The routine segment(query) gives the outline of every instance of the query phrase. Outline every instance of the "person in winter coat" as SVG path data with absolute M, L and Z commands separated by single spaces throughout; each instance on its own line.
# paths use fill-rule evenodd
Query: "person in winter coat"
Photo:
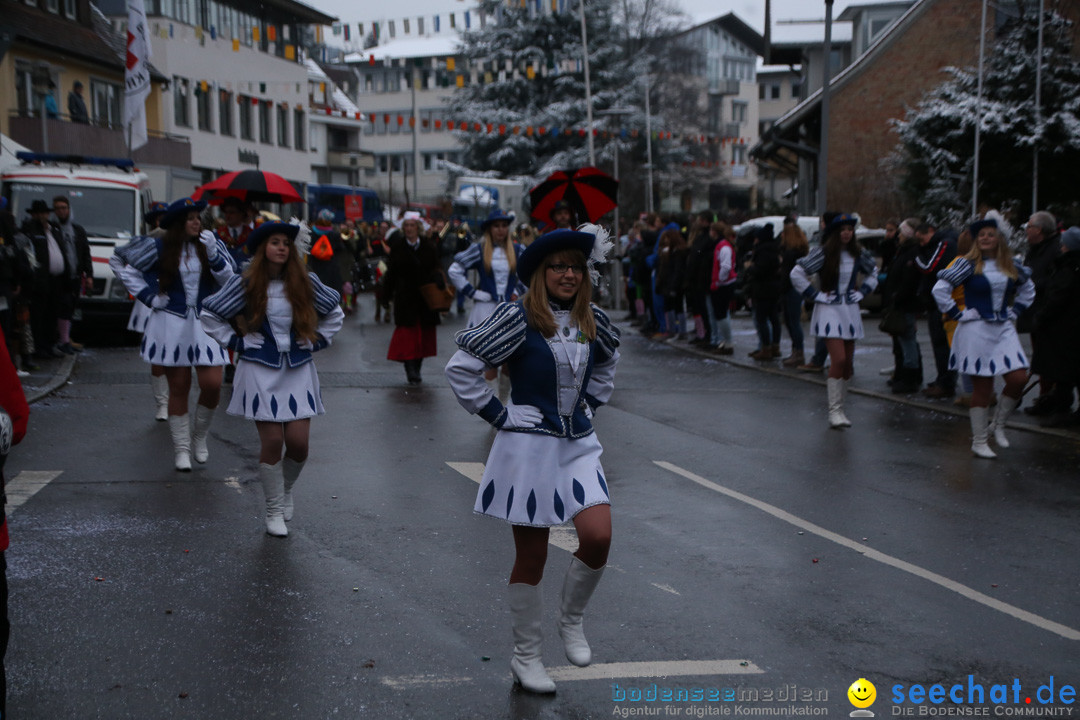
M 423 219 L 417 211 L 406 211 L 400 222 L 401 232 L 394 235 L 391 241 L 383 290 L 384 296 L 392 299 L 395 328 L 388 351 L 387 360 L 403 362 L 408 384 L 422 383 L 421 368 L 423 358 L 436 355 L 436 328 L 440 321 L 439 313 L 429 308 L 425 301 L 420 288 L 425 284 L 442 280 L 438 248 L 432 240 L 421 237 Z
M 328 346 L 342 326 L 344 317 L 339 294 L 306 269 L 297 247 L 298 225 L 270 221 L 259 226 L 248 236 L 246 252 L 251 259 L 242 275 L 235 275 L 222 289 L 205 300 L 201 320 L 203 328 L 214 340 L 237 354 L 237 366 L 228 413 L 255 421 L 260 441 L 259 472 L 264 491 L 266 510 L 266 533 L 280 538 L 289 535 L 285 523 L 292 519 L 294 506 L 292 491 L 308 457 L 311 418 L 324 413 L 319 382 L 312 354 Z
M 792 342 L 792 350 L 791 355 L 783 359 L 782 366 L 791 368 L 800 366 L 805 363 L 804 346 L 804 338 L 801 322 L 803 299 L 800 293 L 791 285 L 790 274 L 797 261 L 809 253 L 809 244 L 805 233 L 798 225 L 794 216 L 784 218 L 780 239 L 782 289 L 781 304 L 785 323 Z
M 694 327 L 694 337 L 690 340 L 691 344 L 705 346 L 711 345 L 708 303 L 711 282 L 713 253 L 716 243 L 709 231 L 715 217 L 711 210 L 704 210 L 696 216 L 689 243 L 685 284 L 685 296 L 688 312 L 693 317 Z
M 710 235 L 715 243 L 712 274 L 710 286 L 710 308 L 711 337 L 714 343 L 710 349 L 720 355 L 730 355 L 734 353 L 730 309 L 738 276 L 736 266 L 736 252 L 732 243 L 736 234 L 730 226 L 722 222 L 715 222 L 710 228 Z
M 1028 362 L 1013 323 L 1018 313 L 1023 312 L 1034 300 L 1034 288 L 1028 269 L 1015 266 L 1007 243 L 994 219 L 984 219 L 971 224 L 969 229 L 974 241 L 972 249 L 950 267 L 940 272 L 933 288 L 933 296 L 942 314 L 959 322 L 953 337 L 949 366 L 960 372 L 971 375 L 973 387 L 969 415 L 972 431 L 972 452 L 977 457 L 991 459 L 997 456 L 987 443 L 991 434 L 1000 448 L 1010 447 L 1004 432 L 1006 420 L 1018 404 L 1028 377 Z M 999 399 L 994 420 L 988 424 L 990 398 L 994 391 L 994 378 L 1002 375 L 1005 386 Z M 962 312 L 952 295 L 954 288 L 963 285 L 965 308 Z
M 177 471 L 190 471 L 192 457 L 200 464 L 208 461 L 207 434 L 219 400 L 224 366 L 229 364 L 227 353 L 204 331 L 199 319 L 203 301 L 236 274 L 233 260 L 224 243 L 211 232 L 202 229 L 200 214 L 207 203 L 184 198 L 170 204 L 158 223 L 166 232 L 161 238 L 144 236 L 116 249 L 110 263 L 130 294 L 152 310 L 145 327 L 140 353 L 145 362 L 164 366 L 169 389 L 168 420 L 174 447 L 174 466 Z M 193 427 L 188 412 L 193 369 L 200 389 Z
M 53 198 L 53 211 L 59 231 L 59 239 L 65 258 L 67 281 L 65 292 L 59 301 L 58 328 L 59 343 L 56 348 L 63 353 L 69 355 L 82 351 L 82 345 L 71 341 L 71 328 L 80 295 L 85 294 L 92 288 L 94 273 L 87 234 L 83 226 L 73 221 L 70 202 L 66 196 L 60 195 Z
M 686 315 L 684 307 L 684 287 L 686 271 L 686 262 L 689 252 L 686 241 L 677 229 L 667 229 L 661 234 L 656 269 L 656 293 L 661 296 L 665 313 L 666 332 L 662 330 L 656 337 L 661 340 L 674 336 L 683 339 L 686 329 Z
M 557 689 L 542 663 L 542 579 L 546 563 L 550 528 L 573 521 L 579 543 L 563 581 L 558 626 L 567 659 L 576 666 L 589 666 L 593 654 L 583 631 L 583 614 L 606 567 L 611 538 L 610 491 L 600 459 L 603 450 L 592 427 L 593 414 L 608 401 L 613 391 L 620 333 L 601 309 L 591 303 L 593 278 L 600 278 L 592 266 L 604 262 L 610 244 L 601 228 L 586 225 L 580 231 L 557 230 L 541 236 L 522 252 L 517 269 L 529 289 L 521 301 L 500 304 L 484 322 L 457 335 L 458 350 L 446 366 L 446 376 L 461 406 L 497 427 L 473 511 L 511 524 L 516 555 L 508 586 L 514 642 L 511 670 L 515 681 L 530 692 L 553 693 Z M 504 365 L 510 369 L 512 402 L 504 406 L 483 379 L 485 370 Z
M 939 272 L 948 267 L 957 254 L 956 244 L 957 233 L 950 229 L 939 230 L 929 222 L 922 222 L 916 230 L 919 247 L 916 264 L 922 274 L 922 281 L 920 285 L 920 299 L 929 312 L 927 316 L 927 329 L 935 361 L 936 377 L 923 391 L 924 396 L 935 399 L 950 398 L 955 394 L 957 372 L 949 367 L 950 346 L 942 315 L 933 311 L 935 305 L 932 293 Z
M 1069 412 L 1072 406 L 1075 390 L 1080 384 L 1080 227 L 1073 226 L 1063 233 L 1060 240 L 1061 255 L 1055 259 L 1045 285 L 1043 300 L 1034 318 L 1032 337 L 1033 343 L 1032 371 L 1038 374 L 1042 380 L 1051 384 L 1050 396 L 1055 398 L 1054 408 L 1059 417 Z M 1080 422 L 1080 410 L 1066 418 L 1058 419 L 1072 425 Z
M 765 225 L 757 231 L 746 274 L 746 279 L 752 304 L 759 345 L 758 349 L 748 354 L 754 360 L 765 361 L 780 357 L 780 301 L 783 290 L 782 261 L 780 244 L 775 237 L 772 223 Z
M 1031 307 L 1018 318 L 1017 325 L 1018 332 L 1032 334 L 1033 363 L 1041 342 L 1034 327 L 1034 317 L 1040 310 L 1045 298 L 1045 292 L 1053 266 L 1061 252 L 1056 220 L 1050 212 L 1038 211 L 1031 216 L 1025 229 L 1028 247 L 1024 263 L 1031 272 L 1031 279 L 1035 288 L 1035 300 Z M 1030 415 L 1051 415 L 1068 408 L 1071 403 L 1071 393 L 1066 404 L 1064 395 L 1060 397 L 1054 396 L 1052 384 L 1040 376 L 1039 393 L 1034 403 L 1024 411 Z
M 886 278 L 883 291 L 883 303 L 886 308 L 903 315 L 906 327 L 901 334 L 893 335 L 894 372 L 890 384 L 893 394 L 910 394 L 918 391 L 922 385 L 922 370 L 921 351 L 918 343 L 916 318 L 922 309 L 919 292 L 922 277 L 916 264 L 919 250 L 919 245 L 914 232 L 920 221 L 915 218 L 909 218 L 898 225 L 898 235 L 900 242 L 896 249 L 893 261 L 886 269 Z
M 312 229 L 311 246 L 307 261 L 308 268 L 319 277 L 320 281 L 340 295 L 343 289 L 344 279 L 341 268 L 342 257 L 346 252 L 344 243 L 333 225 L 333 210 L 325 209 L 320 212 Z
M 790 277 L 794 286 L 806 299 L 815 301 L 811 322 L 812 335 L 825 338 L 830 364 L 827 380 L 828 420 L 831 429 L 850 427 L 851 423 L 843 411 L 847 383 L 852 375 L 855 342 L 864 336 L 859 303 L 865 295 L 873 291 L 877 284 L 877 263 L 870 253 L 863 250 L 855 237 L 856 217 L 847 213 L 834 217 L 826 232 L 824 243 L 796 263 Z M 813 288 L 809 276 L 818 275 L 819 287 Z

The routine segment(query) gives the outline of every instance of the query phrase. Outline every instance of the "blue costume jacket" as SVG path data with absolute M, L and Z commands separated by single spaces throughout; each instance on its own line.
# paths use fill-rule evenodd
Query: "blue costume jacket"
M 128 287 L 140 302 L 151 308 L 154 297 L 163 291 L 159 286 L 160 260 L 164 239 L 160 237 L 142 236 L 132 240 L 127 244 L 113 251 L 123 264 L 136 270 L 142 275 L 143 287 L 133 287 L 125 280 Z M 237 269 L 225 245 L 215 236 L 217 254 L 209 261 L 211 277 L 204 273 L 200 281 L 195 309 L 200 312 L 204 299 L 218 290 L 223 272 L 232 275 Z M 163 289 L 169 300 L 162 310 L 181 317 L 187 316 L 188 306 L 182 281 L 178 273 L 170 286 Z
M 479 280 L 477 288 L 466 281 L 459 289 L 463 294 L 471 298 L 478 289 L 491 295 L 493 302 L 509 302 L 514 295 L 520 296 L 524 295 L 526 289 L 517 276 L 515 272 L 510 273 L 505 288 L 497 288 L 494 274 L 486 270 L 483 260 L 483 242 L 478 242 L 454 256 L 454 262 L 466 271 L 474 268 L 478 273 Z M 513 242 L 515 258 L 519 258 L 523 248 L 519 243 Z

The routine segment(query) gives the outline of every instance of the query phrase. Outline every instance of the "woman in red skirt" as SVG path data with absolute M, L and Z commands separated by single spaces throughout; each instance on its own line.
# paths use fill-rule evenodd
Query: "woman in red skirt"
M 421 366 L 423 358 L 436 355 L 436 326 L 440 323 L 439 313 L 428 308 L 420 291 L 421 285 L 436 281 L 441 268 L 438 249 L 433 240 L 421 236 L 423 222 L 418 212 L 409 211 L 403 215 L 400 225 L 401 233 L 395 235 L 391 241 L 387 272 L 384 279 L 384 297 L 392 299 L 395 330 L 390 344 L 387 359 L 404 363 L 407 380 L 410 384 L 419 384 L 421 380 Z

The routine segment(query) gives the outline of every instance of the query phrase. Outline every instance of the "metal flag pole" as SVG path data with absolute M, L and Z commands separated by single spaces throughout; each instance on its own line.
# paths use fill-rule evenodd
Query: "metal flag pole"
M 979 166 L 981 134 L 985 44 L 987 13 L 987 0 L 983 0 L 982 7 L 978 69 L 976 116 L 975 123 L 975 136 L 973 170 L 972 206 L 971 211 L 972 218 L 978 213 Z
M 584 72 L 585 94 L 587 118 L 587 143 L 590 166 L 595 166 L 595 156 L 593 136 L 593 118 L 591 92 L 589 56 L 585 12 L 585 0 L 580 0 L 580 17 L 582 42 L 584 62 L 583 66 Z
M 1042 134 L 1041 93 L 1041 85 L 1043 58 L 1044 1 L 1040 0 L 1039 5 L 1038 40 L 1037 44 L 1035 98 L 1035 120 L 1036 128 L 1035 141 L 1033 145 L 1033 172 L 1031 213 L 1038 211 L 1039 172 L 1039 148 L 1038 144 Z
M 826 211 L 827 193 L 827 173 L 828 151 L 829 113 L 831 62 L 831 40 L 833 0 L 825 0 L 826 11 L 825 28 L 822 95 L 821 102 L 821 124 L 818 159 L 818 181 L 817 196 L 818 214 L 823 216 Z

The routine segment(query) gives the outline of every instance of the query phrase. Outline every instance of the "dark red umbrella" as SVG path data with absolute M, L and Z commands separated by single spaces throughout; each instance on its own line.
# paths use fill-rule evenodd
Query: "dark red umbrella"
M 228 173 L 196 189 L 192 196 L 196 200 L 202 199 L 213 205 L 219 205 L 227 198 L 231 197 L 250 202 L 259 201 L 287 204 L 305 202 L 290 182 L 273 173 L 256 170 L 245 170 Z
M 618 181 L 595 167 L 582 168 L 556 172 L 530 190 L 533 217 L 546 223 L 550 221 L 550 213 L 554 204 L 560 200 L 566 200 L 574 211 L 579 221 L 595 222 L 602 216 L 616 207 Z

